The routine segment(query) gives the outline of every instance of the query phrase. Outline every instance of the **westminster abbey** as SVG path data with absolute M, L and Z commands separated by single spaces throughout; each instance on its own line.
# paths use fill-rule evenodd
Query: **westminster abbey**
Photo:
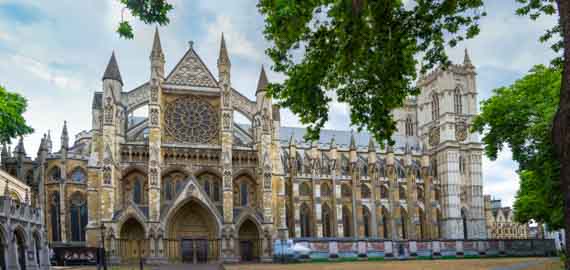
M 157 29 L 150 51 L 148 81 L 133 89 L 125 89 L 116 56 L 112 55 L 102 76 L 101 91 L 95 92 L 92 101 L 91 129 L 80 133 L 71 141 L 65 124 L 60 137 L 61 149 L 52 149 L 52 134 L 44 136 L 35 160 L 26 155 L 21 139 L 12 153 L 5 144 L 2 150 L 2 168 L 32 187 L 31 203 L 43 209 L 47 227 L 47 236 L 52 246 L 84 247 L 101 245 L 102 238 L 111 260 L 122 262 L 143 256 L 149 261 L 160 263 L 175 260 L 197 262 L 213 259 L 228 262 L 251 260 L 271 261 L 274 241 L 278 239 L 389 239 L 393 240 L 452 239 L 486 239 L 486 232 L 482 188 L 482 147 L 477 134 L 470 133 L 469 126 L 477 111 L 476 71 L 466 51 L 462 64 L 437 69 L 417 81 L 421 94 L 407 98 L 403 107 L 393 111 L 398 130 L 393 136 L 396 145 L 383 148 L 367 134 L 340 130 L 323 130 L 318 141 L 303 141 L 304 128 L 282 127 L 279 108 L 266 93 L 268 78 L 261 67 L 254 101 L 233 87 L 230 56 L 222 35 L 215 77 L 191 44 L 172 71 L 165 73 L 165 59 Z M 238 124 L 233 120 L 236 114 L 242 114 L 250 123 Z M 141 109 L 148 111 L 145 118 L 133 113 Z

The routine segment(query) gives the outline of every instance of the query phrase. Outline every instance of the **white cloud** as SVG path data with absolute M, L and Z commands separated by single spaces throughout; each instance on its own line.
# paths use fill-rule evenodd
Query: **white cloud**
M 264 56 L 263 49 L 257 46 L 246 37 L 244 33 L 235 27 L 230 17 L 219 14 L 213 22 L 207 25 L 208 41 L 208 47 L 219 48 L 221 33 L 223 33 L 229 50 L 232 56 L 239 56 L 250 59 L 254 61 L 261 61 Z
M 45 64 L 37 60 L 27 57 L 19 55 L 12 55 L 12 64 L 19 67 L 23 67 L 25 70 L 34 75 L 38 78 L 49 82 L 53 84 L 60 89 L 65 90 L 77 90 L 82 89 L 82 82 L 74 78 L 63 75 L 57 74 L 53 71 Z
M 504 206 L 512 206 L 516 193 L 519 188 L 519 177 L 515 170 L 516 170 L 516 163 L 512 161 L 512 153 L 509 149 L 505 149 L 499 153 L 495 161 L 491 161 L 487 157 L 483 157 L 482 163 L 484 184 L 483 188 L 484 194 L 488 194 L 502 200 Z

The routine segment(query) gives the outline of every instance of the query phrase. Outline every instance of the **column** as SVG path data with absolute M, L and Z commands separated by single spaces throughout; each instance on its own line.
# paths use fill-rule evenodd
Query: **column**
M 449 239 L 459 239 L 463 238 L 463 229 L 460 208 L 460 179 L 458 159 L 458 152 L 455 150 L 446 150 L 438 154 L 440 162 L 438 162 L 438 172 L 440 172 L 440 178 L 443 186 L 442 199 L 442 238 Z

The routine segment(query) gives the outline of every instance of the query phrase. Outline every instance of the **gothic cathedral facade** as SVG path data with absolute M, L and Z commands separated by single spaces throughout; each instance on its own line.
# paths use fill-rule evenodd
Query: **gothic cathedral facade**
M 304 128 L 282 127 L 279 108 L 266 93 L 268 80 L 262 67 L 254 101 L 232 88 L 231 63 L 223 36 L 217 61 L 218 77 L 212 74 L 191 44 L 183 57 L 169 74 L 164 73 L 165 60 L 157 30 L 151 50 L 149 80 L 132 90 L 125 91 L 117 60 L 113 54 L 104 73 L 101 91 L 93 94 L 92 129 L 79 133 L 70 147 L 66 125 L 62 133 L 60 150 L 52 151 L 51 135 L 44 136 L 36 160 L 27 157 L 21 140 L 13 154 L 4 146 L 1 166 L 33 187 L 32 202 L 44 208 L 49 240 L 55 245 L 99 246 L 102 236 L 115 261 L 142 254 L 149 260 L 160 262 L 175 258 L 195 260 L 210 258 L 232 261 L 252 259 L 271 260 L 273 240 L 288 238 L 372 238 L 398 240 L 415 239 L 486 239 L 486 233 L 482 188 L 482 148 L 477 135 L 469 131 L 470 122 L 477 113 L 476 73 L 467 53 L 462 64 L 437 69 L 418 81 L 421 92 L 418 96 L 407 98 L 403 107 L 393 112 L 398 130 L 393 137 L 395 145 L 382 148 L 366 133 L 323 129 L 319 141 L 303 142 Z M 236 124 L 234 113 L 242 114 L 252 124 Z M 149 117 L 134 117 L 132 112 L 145 107 Z

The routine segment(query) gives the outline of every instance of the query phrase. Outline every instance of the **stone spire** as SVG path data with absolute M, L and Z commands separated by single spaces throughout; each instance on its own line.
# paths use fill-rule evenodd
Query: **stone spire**
M 289 142 L 289 146 L 295 145 L 296 143 L 296 139 L 294 137 L 294 132 L 293 132 L 290 137 Z
M 47 137 L 45 143 L 46 148 L 49 154 L 50 153 L 52 152 L 52 144 L 53 146 L 52 142 L 50 132 L 51 134 L 50 130 L 48 130 Z
M 64 121 L 64 124 L 61 136 L 61 149 L 63 150 L 67 150 L 69 146 L 69 139 L 67 127 L 67 123 L 68 122 Z
M 369 152 L 374 152 L 376 148 L 375 145 L 374 140 L 372 135 L 370 135 L 368 148 Z
M 263 64 L 261 67 L 261 70 L 258 82 L 256 91 L 256 95 L 259 92 L 263 92 L 267 90 L 268 82 L 268 81 L 264 68 Z
M 354 135 L 354 131 L 351 131 L 350 145 L 349 149 L 352 150 L 356 150 L 356 144 Z
M 156 27 L 155 30 L 154 38 L 152 48 L 151 54 L 151 58 L 154 57 L 156 57 L 163 58 L 164 56 L 162 49 L 159 32 L 158 27 Z
M 223 32 L 221 36 L 221 41 L 219 54 L 218 61 L 218 65 L 230 65 L 229 55 L 227 49 Z
M 6 142 L 4 142 L 2 146 L 1 156 L 2 160 L 2 162 L 5 162 L 8 157 L 9 159 L 9 154 Z
M 467 48 L 465 48 L 464 57 L 463 65 L 467 67 L 473 67 L 473 65 L 470 58 Z
M 330 148 L 333 149 L 337 147 L 335 139 L 335 136 L 333 135 L 330 142 Z
M 14 150 L 14 156 L 25 156 L 26 154 L 23 141 L 23 137 L 21 136 L 20 135 L 19 141 Z
M 123 83 L 119 69 L 116 58 L 114 52 L 113 52 L 107 66 L 103 76 L 102 80 L 110 79 L 111 80 L 115 80 L 119 82 L 123 85 Z

